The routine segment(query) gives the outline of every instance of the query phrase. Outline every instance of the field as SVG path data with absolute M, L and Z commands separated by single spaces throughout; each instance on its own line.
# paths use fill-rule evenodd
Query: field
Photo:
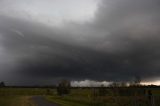
M 0 106 L 35 106 L 30 99 L 30 96 L 4 96 L 0 98 Z
M 131 95 L 133 94 L 125 95 L 121 94 L 116 91 L 112 89 L 107 89 L 106 94 L 107 95 L 103 95 L 99 96 L 98 91 L 99 93 L 99 88 L 94 88 L 96 89 L 72 89 L 71 93 L 69 95 L 59 96 L 46 96 L 47 100 L 61 104 L 63 106 L 151 106 L 150 104 L 150 100 L 149 102 L 147 92 L 148 90 L 152 90 L 153 93 L 152 93 L 154 101 L 155 106 L 160 106 L 160 89 L 145 89 L 147 91 L 143 93 L 145 94 L 141 94 Z M 138 88 L 138 90 L 136 88 L 136 91 L 140 90 L 140 91 L 145 88 Z M 126 89 L 125 87 L 125 92 L 127 92 L 128 88 Z M 131 89 L 131 93 L 133 92 Z M 116 89 L 119 90 L 119 89 L 120 88 Z
M 46 95 L 47 91 L 46 93 L 46 89 L 38 88 L 0 88 L 0 106 L 36 106 L 31 99 L 33 97 L 31 96 L 38 95 Z M 52 90 L 50 91 L 54 93 L 54 91 Z M 51 94 L 52 96 L 52 93 Z
M 55 88 L 51 89 L 53 88 L 0 88 L 0 106 L 36 106 L 36 105 L 32 99 L 33 96 L 42 96 L 48 101 L 56 103 L 60 105 L 61 106 L 152 106 L 151 103 L 155 103 L 154 104 L 153 106 L 160 106 L 160 89 L 158 88 L 139 88 L 128 90 L 130 88 L 122 88 L 124 89 L 116 88 L 104 88 L 100 90 L 100 88 L 73 88 L 71 89 L 69 94 L 61 96 L 57 95 L 56 89 Z M 147 93 L 150 89 L 152 92 L 152 99 L 150 102 L 148 98 L 149 97 Z M 138 93 L 133 93 L 135 91 Z M 99 93 L 102 92 L 102 94 Z M 141 91 L 146 91 L 144 92 Z

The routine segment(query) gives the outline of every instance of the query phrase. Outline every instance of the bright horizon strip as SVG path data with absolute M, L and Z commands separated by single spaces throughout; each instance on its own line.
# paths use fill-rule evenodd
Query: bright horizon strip
M 153 81 L 143 82 L 140 84 L 145 85 L 160 85 L 160 80 L 156 80 L 158 81 Z
M 80 87 L 93 86 L 101 86 L 102 85 L 107 86 L 111 84 L 113 82 L 105 81 L 101 81 L 87 80 L 82 80 L 80 81 L 71 81 L 71 85 L 75 87 L 80 86 Z M 145 82 L 141 82 L 142 85 L 158 85 L 156 86 L 160 85 L 160 80 L 156 80 L 158 81 L 151 81 Z M 129 84 L 128 82 L 127 85 Z

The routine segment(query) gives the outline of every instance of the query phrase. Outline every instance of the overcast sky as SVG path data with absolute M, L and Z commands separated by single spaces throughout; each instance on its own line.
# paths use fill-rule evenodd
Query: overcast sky
M 136 77 L 140 77 L 143 81 L 148 82 L 160 80 L 160 24 L 160 0 L 24 0 L 1 0 L 0 3 L 0 81 L 4 81 L 9 84 L 21 84 L 25 85 L 46 84 L 53 84 L 62 79 L 67 79 L 72 80 L 75 85 L 80 84 L 84 84 L 84 85 L 92 83 L 100 84 L 100 81 L 103 81 L 102 84 L 108 84 L 107 81 L 131 81 Z

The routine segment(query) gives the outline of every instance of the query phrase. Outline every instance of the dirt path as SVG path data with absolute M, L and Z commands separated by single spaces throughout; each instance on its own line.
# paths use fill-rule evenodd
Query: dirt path
M 39 96 L 35 96 L 33 97 L 32 98 L 32 99 L 37 106 L 60 106 L 56 104 L 54 103 L 48 102 L 48 101 L 43 98 L 45 97 Z

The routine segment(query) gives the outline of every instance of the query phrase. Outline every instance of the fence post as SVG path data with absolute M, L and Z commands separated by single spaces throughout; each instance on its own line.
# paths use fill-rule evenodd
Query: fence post
M 151 102 L 151 106 L 155 106 L 155 99 L 153 95 L 152 94 Z
M 155 103 L 155 98 L 152 94 L 152 91 L 150 90 L 148 90 L 148 95 L 149 105 L 152 106 L 156 106 Z

